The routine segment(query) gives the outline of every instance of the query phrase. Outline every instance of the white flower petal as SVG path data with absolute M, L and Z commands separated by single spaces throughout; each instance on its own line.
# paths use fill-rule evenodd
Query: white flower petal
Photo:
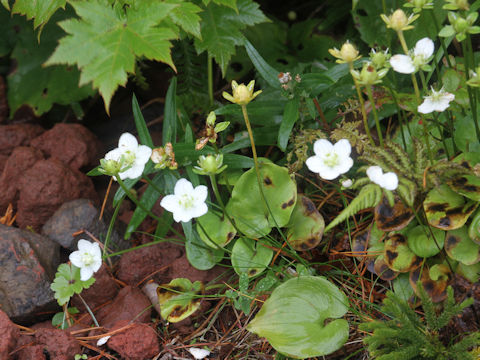
M 189 194 L 193 192 L 193 186 L 191 182 L 186 179 L 182 178 L 176 182 L 174 189 L 174 193 L 176 196 L 180 196 L 185 194 Z
M 110 151 L 106 154 L 104 158 L 107 160 L 111 160 L 118 161 L 122 155 L 123 153 L 123 151 L 119 148 L 117 148 Z
M 72 264 L 77 267 L 80 268 L 83 266 L 83 262 L 81 256 L 81 252 L 79 251 L 74 251 L 69 255 L 69 259 Z
M 168 211 L 173 213 L 177 212 L 180 208 L 179 202 L 176 196 L 174 195 L 167 195 L 162 198 L 162 199 L 160 203 L 161 206 Z
M 206 198 L 207 200 L 208 193 L 208 189 L 207 187 L 203 185 L 199 185 L 193 190 L 194 196 L 196 201 L 201 202 L 205 202 Z
M 198 348 L 192 347 L 187 350 L 191 353 L 191 355 L 197 360 L 201 360 L 210 355 L 210 351 L 209 350 Z
M 149 147 L 145 145 L 140 145 L 135 152 L 136 162 L 139 164 L 145 165 L 148 161 L 149 160 L 152 153 L 152 149 Z
M 388 172 L 383 175 L 382 183 L 383 183 L 382 187 L 386 189 L 391 191 L 395 190 L 398 186 L 398 178 L 396 174 L 392 172 Z
M 430 97 L 426 97 L 422 103 L 423 104 L 419 105 L 417 109 L 418 111 L 419 112 L 423 114 L 427 114 L 432 112 L 435 111 L 435 107 Z
M 326 180 L 332 180 L 338 177 L 340 174 L 338 171 L 331 167 L 325 166 L 320 170 L 319 175 L 322 178 Z
M 430 38 L 426 37 L 421 39 L 416 43 L 414 50 L 414 55 L 417 56 L 421 55 L 422 56 L 426 59 L 433 55 L 434 49 L 434 43 Z
M 80 275 L 81 275 L 80 279 L 83 281 L 85 281 L 91 278 L 93 274 L 93 270 L 89 267 L 81 267 L 80 270 Z
M 383 170 L 378 166 L 370 166 L 366 171 L 366 173 L 370 180 L 378 185 L 380 181 L 381 182 L 383 174 Z
M 352 158 L 348 157 L 343 159 L 342 160 L 339 165 L 334 168 L 340 173 L 338 174 L 343 174 L 349 171 L 351 167 L 352 167 L 354 163 Z
M 143 172 L 144 168 L 144 165 L 139 165 L 134 163 L 130 168 L 123 172 L 119 173 L 121 179 L 135 179 L 141 176 Z
M 77 247 L 79 251 L 81 251 L 90 252 L 92 248 L 93 244 L 91 242 L 84 239 L 80 239 L 77 244 Z M 98 244 L 97 245 L 98 247 Z
M 194 207 L 191 211 L 190 214 L 192 218 L 196 218 L 205 215 L 208 211 L 208 206 L 203 202 Z
M 343 158 L 346 157 L 350 156 L 351 150 L 351 146 L 348 140 L 346 139 L 342 139 L 333 145 L 334 150 L 336 154 Z
M 348 188 L 352 186 L 353 185 L 353 181 L 350 179 L 346 179 L 341 182 L 341 184 L 344 188 Z
M 309 170 L 315 173 L 319 173 L 321 168 L 324 166 L 322 159 L 318 156 L 313 156 L 308 158 L 307 158 L 306 162 L 305 162 Z
M 333 151 L 333 145 L 328 140 L 324 139 L 320 139 L 316 141 L 315 142 L 313 148 L 314 152 L 316 155 L 321 157 L 328 153 Z
M 138 142 L 136 138 L 131 134 L 127 132 L 122 134 L 119 139 L 119 148 L 123 151 L 132 150 L 136 150 L 138 146 Z
M 98 340 L 96 345 L 98 346 L 98 347 L 103 345 L 107 343 L 107 342 L 110 338 L 112 336 L 105 336 L 99 339 Z
M 414 72 L 415 72 L 415 67 L 412 60 L 410 56 L 399 54 L 395 55 L 390 58 L 390 63 L 394 71 L 405 74 L 410 74 Z

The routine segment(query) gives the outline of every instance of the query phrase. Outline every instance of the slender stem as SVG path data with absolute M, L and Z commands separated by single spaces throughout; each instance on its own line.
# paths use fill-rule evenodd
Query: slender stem
M 374 116 L 376 126 L 377 134 L 379 138 L 380 146 L 383 147 L 383 138 L 378 115 L 376 108 L 376 106 L 372 91 L 372 85 L 367 85 L 366 88 L 369 100 L 371 104 L 373 116 Z
M 110 222 L 105 239 L 103 250 L 103 259 L 104 257 L 105 259 L 108 246 L 108 244 L 112 234 L 115 222 L 117 218 L 121 205 L 122 204 L 125 197 L 123 196 L 120 200 L 115 208 L 114 212 L 110 221 Z M 109 265 L 112 266 L 110 259 L 111 258 L 107 258 L 109 262 Z
M 97 320 L 94 315 L 87 303 L 85 301 L 80 294 L 77 294 L 80 299 L 86 308 L 87 311 L 91 317 L 93 321 L 97 327 L 100 327 L 99 322 L 98 324 Z
M 146 181 L 149 185 L 150 186 L 157 192 L 161 195 L 164 195 L 164 191 L 161 189 L 155 184 L 153 182 L 148 176 L 143 176 L 142 179 Z
M 440 43 L 449 68 L 452 68 L 452 65 L 450 59 L 448 55 L 446 46 L 443 37 L 439 37 Z M 435 30 L 437 34 L 437 36 L 440 31 L 440 28 L 437 20 L 435 16 L 434 11 L 433 9 L 432 9 L 428 11 L 433 21 L 434 27 L 435 25 Z M 435 65 L 436 68 L 436 62 L 434 65 Z
M 363 97 L 361 93 L 360 87 L 357 81 L 354 77 L 352 77 L 354 82 L 357 93 L 358 98 L 361 106 L 361 109 L 363 120 L 365 130 L 368 137 L 372 146 L 375 146 L 375 143 L 371 135 L 370 130 L 368 124 L 368 119 L 366 111 Z M 349 64 L 350 71 L 351 71 L 355 68 L 353 68 L 353 64 L 351 61 Z
M 454 137 L 454 123 L 452 115 L 450 111 L 448 109 L 446 112 L 446 116 L 447 116 L 450 134 L 453 146 L 454 154 L 458 153 L 458 149 L 455 142 Z
M 446 141 L 445 137 L 443 133 L 443 129 L 441 127 L 440 120 L 439 122 L 438 115 L 434 112 L 433 114 L 437 128 L 440 134 L 444 148 L 447 159 L 451 158 L 450 157 Z
M 218 189 L 218 187 L 215 175 L 209 175 L 210 181 L 212 185 L 212 188 L 214 192 L 216 198 L 221 207 L 224 214 L 237 231 L 237 233 L 242 234 L 242 232 L 238 229 L 236 225 L 226 210 L 226 206 L 225 206 L 220 193 Z
M 213 95 L 213 66 L 212 57 L 209 53 L 208 55 L 207 66 L 208 85 L 209 103 L 210 107 L 214 106 L 213 105 L 214 100 Z
M 467 88 L 472 115 L 472 118 L 474 123 L 477 139 L 480 139 L 480 129 L 478 123 L 478 119 L 476 105 L 476 97 L 470 86 L 467 86 Z M 464 40 L 462 43 L 462 49 L 464 58 L 465 66 L 465 76 L 467 81 L 469 80 L 470 76 L 469 72 L 471 68 L 470 67 L 470 50 Z
M 407 151 L 407 146 L 404 131 L 405 124 L 404 122 L 403 113 L 398 103 L 396 96 L 395 96 L 394 92 L 390 86 L 386 86 L 389 91 L 392 98 L 396 106 L 397 110 L 398 117 L 400 120 L 400 126 L 402 141 L 404 148 L 405 151 Z M 408 132 L 409 130 L 410 138 L 411 136 L 410 129 L 407 127 Z
M 118 175 L 114 175 L 117 181 L 124 191 L 129 199 L 134 202 L 136 206 L 140 208 L 147 213 L 147 214 L 158 222 L 166 226 L 176 235 L 183 239 L 185 239 L 185 237 L 171 226 L 172 225 L 168 224 L 162 219 L 151 212 L 151 210 L 147 209 L 131 192 L 126 186 L 124 182 L 120 178 Z

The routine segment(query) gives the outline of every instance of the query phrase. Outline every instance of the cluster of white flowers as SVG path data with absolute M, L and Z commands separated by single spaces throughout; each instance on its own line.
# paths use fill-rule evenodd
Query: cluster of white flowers
M 434 50 L 434 44 L 432 40 L 428 38 L 423 38 L 416 42 L 415 48 L 411 51 L 409 55 L 399 54 L 395 55 L 390 58 L 390 63 L 393 69 L 397 72 L 405 74 L 410 74 L 415 72 L 425 66 L 431 61 Z

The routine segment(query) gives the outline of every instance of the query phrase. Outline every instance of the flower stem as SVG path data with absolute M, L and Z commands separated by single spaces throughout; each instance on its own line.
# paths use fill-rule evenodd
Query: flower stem
M 449 68 L 452 68 L 452 66 L 443 37 L 439 37 L 439 40 L 447 62 Z M 432 8 L 431 10 L 427 11 L 429 12 L 434 24 L 436 33 L 438 34 L 440 32 L 440 28 L 437 20 L 435 16 L 434 11 Z M 437 66 L 436 62 L 435 64 L 434 63 L 435 67 Z
M 446 141 L 445 137 L 443 133 L 443 130 L 440 123 L 438 116 L 434 111 L 433 115 L 436 125 L 441 137 L 447 159 L 451 158 L 450 157 Z
M 151 212 L 151 210 L 147 209 L 131 192 L 126 186 L 124 182 L 120 178 L 117 173 L 117 175 L 113 175 L 115 176 L 115 178 L 130 200 L 135 203 L 136 206 L 140 208 L 144 211 L 151 217 L 156 220 L 163 225 L 167 226 L 173 233 L 183 239 L 185 239 L 185 237 L 162 219 Z
M 242 234 L 242 233 L 237 227 L 230 216 L 229 215 L 226 210 L 226 206 L 225 206 L 220 193 L 218 189 L 218 187 L 215 175 L 209 175 L 210 181 L 212 185 L 212 188 L 214 192 L 216 198 L 221 207 L 224 214 L 237 231 L 238 234 Z
M 91 317 L 96 326 L 96 327 L 100 327 L 99 323 L 98 322 L 93 313 L 88 305 L 85 301 L 80 294 L 77 294 L 80 299 L 86 308 L 87 311 Z
M 371 135 L 370 130 L 368 124 L 368 118 L 366 112 L 364 101 L 363 97 L 361 93 L 360 87 L 357 81 L 354 77 L 352 77 L 353 79 L 359 101 L 361 106 L 361 110 L 363 119 L 364 127 L 367 135 L 372 146 L 375 146 L 375 143 Z M 353 64 L 351 61 L 349 64 L 350 71 L 353 70 Z
M 467 88 L 469 99 L 470 106 L 472 113 L 472 118 L 474 123 L 476 135 L 478 140 L 480 140 L 480 129 L 478 123 L 478 119 L 476 105 L 476 98 L 475 94 L 470 86 L 467 86 Z M 470 73 L 469 75 L 470 67 L 470 48 L 466 44 L 464 40 L 462 43 L 462 50 L 464 58 L 465 68 L 465 75 L 467 82 L 470 78 Z
M 404 119 L 402 110 L 392 89 L 390 86 L 387 86 L 387 90 L 388 89 L 397 109 L 398 118 L 400 119 L 400 125 L 402 141 L 404 148 L 405 151 L 407 151 L 407 146 L 404 132 L 404 128 L 406 127 L 411 139 L 411 133 L 410 129 L 408 125 L 408 120 L 404 122 L 405 119 Z
M 213 105 L 214 100 L 213 95 L 213 66 L 212 57 L 209 53 L 208 55 L 207 62 L 207 68 L 208 84 L 209 104 L 211 108 Z
M 367 85 L 366 88 L 369 100 L 371 104 L 373 116 L 374 116 L 376 126 L 377 134 L 379 138 L 380 146 L 383 147 L 383 138 L 376 107 L 375 101 L 373 96 L 372 87 L 371 85 Z
M 112 231 L 113 233 L 113 228 L 119 212 L 121 205 L 122 204 L 125 197 L 123 196 L 120 200 L 115 208 L 114 212 L 110 221 L 110 222 L 105 239 L 103 250 L 103 259 L 104 257 L 105 259 L 108 246 L 108 243 L 111 237 Z M 110 261 L 110 258 L 107 258 L 110 266 L 112 265 Z

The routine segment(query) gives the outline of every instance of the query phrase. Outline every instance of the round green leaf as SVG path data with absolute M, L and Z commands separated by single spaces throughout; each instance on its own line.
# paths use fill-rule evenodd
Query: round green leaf
M 466 227 L 461 227 L 461 228 L 447 232 L 445 244 L 445 249 L 447 253 L 451 258 L 460 262 L 466 265 L 472 265 L 478 263 L 480 260 L 480 245 L 475 243 L 470 238 Z
M 247 273 L 249 277 L 251 277 L 263 272 L 270 262 L 273 256 L 273 251 L 267 247 L 263 246 L 257 241 L 246 238 L 239 238 L 235 243 L 232 249 L 231 257 L 231 261 L 235 271 L 238 274 Z
M 287 240 L 291 247 L 298 251 L 305 251 L 316 247 L 320 242 L 322 238 L 325 225 L 323 217 L 318 211 L 312 201 L 303 195 L 299 195 L 295 206 L 287 226 Z
M 408 246 L 416 255 L 421 257 L 426 258 L 434 256 L 440 252 L 444 245 L 445 236 L 445 232 L 439 229 L 435 228 L 431 228 L 432 232 L 429 231 L 427 226 L 418 225 L 406 233 Z
M 480 211 L 476 211 L 478 212 L 474 215 L 472 220 L 469 226 L 468 231 L 469 236 L 475 243 L 480 244 Z
M 458 274 L 464 277 L 471 282 L 474 283 L 478 282 L 480 278 L 480 262 L 477 263 L 472 265 L 466 265 L 462 263 L 458 263 L 458 265 L 455 271 Z
M 422 259 L 413 253 L 409 248 L 407 244 L 406 240 L 404 236 L 400 234 L 394 234 L 389 237 L 385 242 L 384 253 L 383 253 L 385 262 L 388 266 L 392 270 L 400 272 L 408 272 L 420 266 L 422 261 Z
M 200 294 L 203 290 L 203 285 L 200 281 L 196 281 L 192 284 L 190 280 L 185 278 L 175 278 L 170 283 L 161 285 L 157 288 L 157 292 L 162 318 L 170 322 L 178 322 L 183 320 L 194 313 L 200 306 L 201 298 L 196 295 Z
M 455 192 L 447 185 L 444 184 L 431 190 L 428 194 L 423 204 L 427 219 L 430 225 L 443 230 L 451 230 L 459 228 L 463 226 L 472 212 L 476 209 L 478 203 L 470 201 L 466 203 L 463 197 Z
M 209 246 L 215 249 L 217 249 L 226 245 L 236 236 L 236 231 L 232 223 L 224 216 L 220 213 L 211 210 L 197 219 L 197 231 L 202 241 Z
M 276 288 L 255 317 L 248 326 L 248 330 L 268 339 L 270 343 L 277 351 L 290 357 L 300 359 L 330 354 L 340 348 L 348 340 L 349 326 L 346 320 L 340 319 L 347 311 L 348 302 L 346 296 L 335 286 L 323 277 L 307 276 L 293 278 Z
M 296 201 L 297 195 L 295 182 L 291 179 L 287 169 L 271 163 L 260 163 L 259 168 L 263 191 L 268 208 L 265 205 L 260 192 L 255 169 L 253 168 L 244 173 L 237 182 L 232 192 L 231 198 L 227 205 L 227 211 L 234 220 L 239 230 L 249 237 L 255 238 L 259 238 L 267 235 L 276 224 L 280 227 L 284 226 L 288 223 Z

